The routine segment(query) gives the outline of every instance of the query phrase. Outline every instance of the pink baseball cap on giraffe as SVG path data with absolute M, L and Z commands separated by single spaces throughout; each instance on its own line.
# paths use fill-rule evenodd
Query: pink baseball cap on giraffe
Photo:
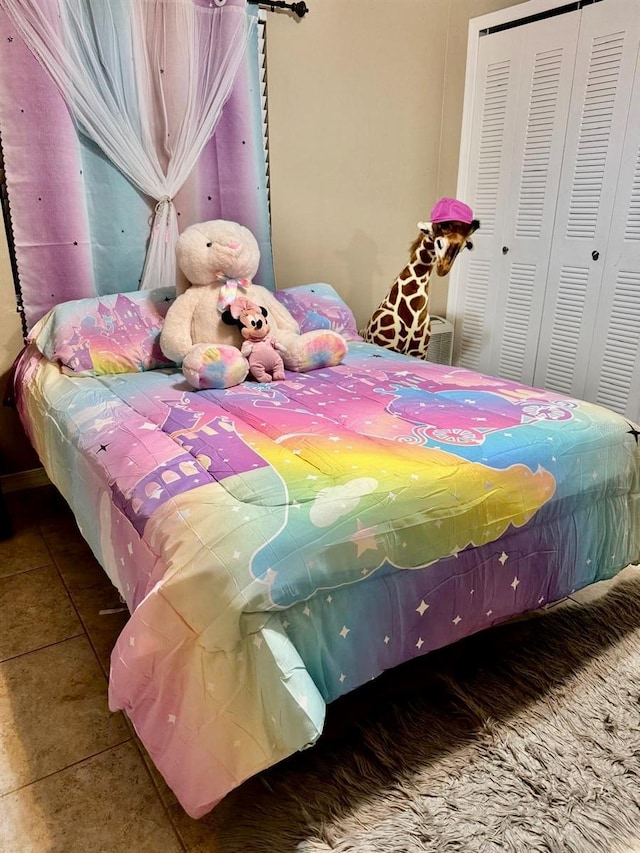
M 450 198 L 442 198 L 436 203 L 431 212 L 431 222 L 434 223 L 448 221 L 458 221 L 469 225 L 473 220 L 473 213 L 471 208 L 464 203 L 456 199 Z

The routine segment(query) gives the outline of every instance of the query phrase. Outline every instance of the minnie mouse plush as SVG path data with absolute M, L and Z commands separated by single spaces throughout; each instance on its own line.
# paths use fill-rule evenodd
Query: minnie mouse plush
M 241 348 L 241 354 L 248 360 L 250 373 L 258 382 L 269 382 L 276 380 L 284 380 L 285 376 L 283 359 L 278 351 L 278 345 L 271 335 L 267 309 L 257 305 L 247 298 L 241 297 L 234 300 L 222 314 L 222 319 L 227 325 L 238 325 L 243 341 Z

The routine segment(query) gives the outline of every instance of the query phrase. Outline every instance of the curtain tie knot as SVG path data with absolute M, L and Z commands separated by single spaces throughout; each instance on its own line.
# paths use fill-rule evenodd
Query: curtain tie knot
M 174 200 L 169 195 L 163 195 L 157 202 L 154 209 L 155 223 L 153 228 L 152 237 L 155 238 L 160 227 L 160 223 L 159 219 L 163 206 L 166 205 L 165 226 L 165 242 L 168 243 L 169 237 L 168 231 L 170 214 L 170 210 Z
M 157 214 L 165 203 L 168 207 L 173 203 L 173 199 L 167 195 L 163 195 L 157 202 L 155 206 L 155 213 Z

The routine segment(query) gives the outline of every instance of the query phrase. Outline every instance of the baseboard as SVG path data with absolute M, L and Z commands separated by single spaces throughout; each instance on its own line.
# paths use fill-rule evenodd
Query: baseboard
M 26 490 L 52 484 L 43 468 L 32 469 L 8 474 L 0 475 L 0 487 L 4 493 Z

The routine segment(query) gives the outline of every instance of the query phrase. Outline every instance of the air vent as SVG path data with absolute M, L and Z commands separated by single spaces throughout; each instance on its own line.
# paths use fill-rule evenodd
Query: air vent
M 431 335 L 426 360 L 434 363 L 450 365 L 452 361 L 453 347 L 453 325 L 447 320 L 441 316 L 431 315 Z

